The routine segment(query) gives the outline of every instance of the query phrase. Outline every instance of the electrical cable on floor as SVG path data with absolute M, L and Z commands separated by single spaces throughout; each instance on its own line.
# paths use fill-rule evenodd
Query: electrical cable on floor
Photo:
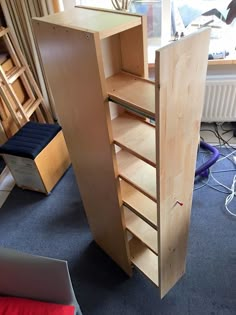
M 198 190 L 208 185 L 210 178 L 209 176 L 207 180 L 204 184 L 203 182 L 203 185 L 199 186 L 194 188 L 194 191 Z
M 222 128 L 221 128 L 223 132 L 222 131 L 222 135 L 224 135 L 230 132 L 233 132 L 233 129 L 226 130 Z
M 236 217 L 236 212 L 235 214 L 229 210 L 228 206 L 231 201 L 233 200 L 234 196 L 236 196 L 235 186 L 236 182 L 236 175 L 234 175 L 233 182 L 231 186 L 232 187 L 229 187 L 220 182 L 213 176 L 212 171 L 210 171 L 210 174 L 214 181 L 218 183 L 221 187 L 223 187 L 229 191 L 230 193 L 226 198 L 225 203 L 225 207 L 226 209 L 231 215 Z M 218 163 L 223 160 L 227 158 L 227 159 L 236 152 L 234 151 L 216 161 L 216 163 Z M 231 161 L 233 162 L 232 159 Z
M 230 210 L 228 206 L 236 195 L 236 175 L 234 175 L 233 182 L 230 188 L 219 181 L 214 177 L 213 173 L 217 173 L 226 172 L 230 170 L 214 171 L 211 169 L 209 169 L 209 174 L 207 182 L 205 182 L 202 186 L 198 187 L 197 187 L 193 190 L 197 190 L 204 187 L 205 186 L 207 186 L 221 193 L 226 194 L 228 195 L 225 200 L 225 208 L 229 214 L 235 217 L 236 217 L 236 213 L 234 213 Z M 224 156 L 223 157 L 217 160 L 215 164 L 225 159 L 227 159 L 233 163 L 235 166 L 235 162 L 229 158 L 236 152 L 234 151 L 233 151 L 226 155 L 225 155 L 221 153 L 220 155 Z M 210 178 L 212 178 L 219 186 L 224 188 L 227 191 L 223 191 L 209 184 Z M 208 153 L 204 151 L 199 151 L 199 153 L 206 153 L 204 154 Z M 229 171 L 236 171 L 236 169 L 233 169 Z
M 235 150 L 235 148 L 229 144 L 229 142 L 234 136 L 232 135 L 229 139 L 225 140 L 220 134 L 218 129 L 218 125 L 216 123 L 215 126 L 215 131 L 217 135 L 218 139 L 219 139 L 224 142 L 223 143 L 225 146 L 226 144 L 231 148 Z
M 220 134 L 218 129 L 219 125 L 215 123 L 214 130 L 209 129 L 205 128 L 204 128 L 199 131 L 204 132 L 210 132 L 214 134 L 217 139 L 219 143 L 219 145 L 222 149 L 223 146 L 231 148 L 234 150 L 236 150 L 236 148 L 231 145 L 230 145 L 229 141 L 235 136 L 232 136 L 228 139 L 224 139 Z M 231 130 L 227 130 L 228 133 Z M 222 125 L 219 126 L 222 128 Z M 233 130 L 232 128 L 231 132 Z
M 222 135 L 223 135 L 229 132 L 233 132 L 234 130 L 234 128 L 226 129 L 223 128 L 223 125 L 226 123 L 224 122 L 219 124 L 218 122 L 217 124 L 221 129 L 223 131 Z
M 216 191 L 226 195 L 230 194 L 229 193 L 225 191 L 223 191 L 219 189 L 212 185 L 208 184 L 207 185 L 207 186 L 214 190 L 216 190 Z M 215 185 L 218 186 L 220 185 Z
M 218 163 L 222 160 L 227 159 L 225 158 L 229 159 L 227 158 L 235 153 L 235 151 L 233 151 L 227 155 L 221 154 L 219 154 L 223 156 L 223 157 L 217 160 L 216 163 Z M 233 162 L 230 158 L 229 160 Z
M 211 171 L 210 170 L 210 174 L 212 178 L 219 186 L 224 187 L 227 191 L 231 191 L 231 188 L 230 188 L 217 180 L 213 175 Z M 222 191 L 221 191 L 223 193 L 227 193 Z
M 213 173 L 218 173 L 231 172 L 235 171 L 235 169 L 229 169 L 225 170 L 217 170 L 211 172 Z
M 235 217 L 236 217 L 236 213 L 234 213 L 229 210 L 228 206 L 233 199 L 236 194 L 235 187 L 236 189 L 235 184 L 236 186 L 236 175 L 234 175 L 233 184 L 232 182 L 231 189 L 231 194 L 226 197 L 225 203 L 225 207 L 229 214 L 230 214 Z

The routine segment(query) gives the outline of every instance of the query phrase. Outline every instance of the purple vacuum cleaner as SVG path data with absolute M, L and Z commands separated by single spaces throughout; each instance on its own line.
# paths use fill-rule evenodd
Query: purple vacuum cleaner
M 206 150 L 208 150 L 212 152 L 213 154 L 208 161 L 207 161 L 202 165 L 198 168 L 196 169 L 195 173 L 195 177 L 199 175 L 204 177 L 208 177 L 209 173 L 209 167 L 213 165 L 217 160 L 218 159 L 220 154 L 218 150 L 210 145 L 202 141 L 200 141 L 200 147 Z

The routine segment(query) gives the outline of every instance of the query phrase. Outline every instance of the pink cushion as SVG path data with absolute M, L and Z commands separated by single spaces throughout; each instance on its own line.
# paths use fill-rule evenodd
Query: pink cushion
M 63 305 L 45 302 L 42 302 L 23 298 L 7 297 L 0 297 L 0 315 L 74 315 L 75 310 L 74 306 L 68 305 Z

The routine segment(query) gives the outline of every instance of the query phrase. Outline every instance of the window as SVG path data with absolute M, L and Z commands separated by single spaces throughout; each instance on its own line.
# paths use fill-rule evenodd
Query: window
M 174 5 L 180 20 L 182 21 L 182 26 L 181 31 L 187 34 L 192 32 L 199 28 L 206 26 L 210 27 L 211 31 L 210 52 L 221 52 L 226 51 L 232 54 L 235 50 L 236 43 L 235 39 L 235 35 L 236 25 L 235 21 L 230 25 L 226 25 L 225 21 L 227 14 L 227 6 L 230 2 L 230 0 L 226 1 L 218 0 L 200 0 L 196 1 L 192 0 L 173 0 Z M 178 30 L 179 25 L 176 23 Z
M 163 44 L 170 40 L 178 32 L 179 36 L 182 32 L 186 35 L 194 31 L 199 28 L 206 26 L 211 27 L 212 32 L 211 33 L 210 52 L 216 52 L 227 51 L 231 53 L 235 52 L 236 42 L 235 38 L 236 24 L 235 20 L 231 25 L 226 25 L 225 20 L 227 13 L 227 6 L 230 0 L 225 1 L 221 0 L 148 0 L 132 0 L 129 10 L 134 13 L 145 14 L 147 15 L 148 27 L 148 59 L 149 63 L 153 63 L 155 58 L 155 50 Z M 76 5 L 83 5 L 106 8 L 110 9 L 114 9 L 111 0 L 76 0 Z
M 99 0 L 76 0 L 76 5 L 78 5 L 89 6 L 102 8 L 113 9 L 112 3 L 111 0 L 101 0 L 103 1 Z
M 155 50 L 162 44 L 160 43 L 161 37 L 161 29 L 162 27 L 161 22 L 162 0 L 132 0 L 129 9 L 130 12 L 134 13 L 143 14 L 147 15 L 148 31 L 148 59 L 150 63 L 154 61 Z M 85 5 L 89 6 L 106 8 L 110 9 L 114 9 L 113 5 L 111 0 L 77 0 L 76 3 L 78 5 Z M 169 0 L 166 2 L 171 1 Z

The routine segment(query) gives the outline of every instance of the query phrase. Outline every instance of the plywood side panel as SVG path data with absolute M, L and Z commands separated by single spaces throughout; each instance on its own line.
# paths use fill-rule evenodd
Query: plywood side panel
M 121 50 L 122 58 L 122 70 L 126 71 L 139 76 L 143 77 L 148 78 L 148 73 L 147 50 L 147 45 L 146 38 L 147 28 L 146 19 L 145 15 L 142 19 L 142 24 L 140 25 L 120 33 Z
M 209 40 L 210 31 L 206 29 L 169 45 L 156 52 L 156 111 L 157 133 L 156 137 L 157 141 L 157 187 L 159 234 L 159 281 L 161 298 L 162 298 L 185 272 L 185 265 L 192 197 L 197 149 L 198 144 L 201 116 L 203 104 L 206 73 L 207 65 Z M 177 203 L 182 202 L 183 206 Z
M 38 21 L 33 21 L 34 29 L 46 74 L 50 85 L 55 102 L 56 110 L 60 120 L 74 169 L 90 227 L 94 238 L 101 247 L 126 273 L 131 274 L 131 268 L 127 253 L 127 245 L 124 232 L 125 228 L 122 222 L 121 213 L 122 206 L 117 194 L 117 188 L 118 178 L 116 178 L 113 163 L 114 149 L 108 132 L 106 112 L 104 110 L 104 101 L 105 97 L 101 83 L 105 78 L 98 62 L 101 58 L 101 52 L 98 48 L 100 42 L 97 34 L 85 32 Z
M 105 76 L 107 78 L 121 71 L 121 53 L 120 42 L 120 38 L 119 33 L 115 35 L 101 40 L 102 56 L 104 68 Z

